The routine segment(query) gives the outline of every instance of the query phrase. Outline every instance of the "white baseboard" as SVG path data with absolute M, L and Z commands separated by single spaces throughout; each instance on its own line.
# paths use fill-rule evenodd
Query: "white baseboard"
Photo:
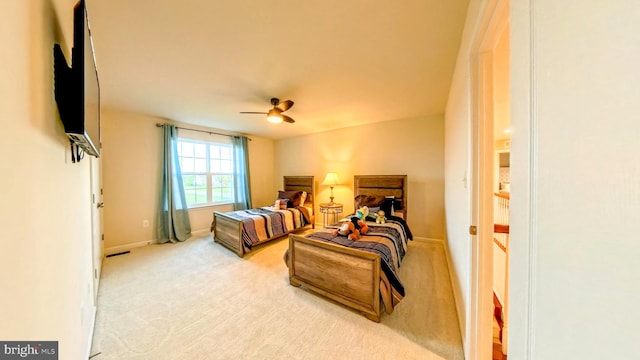
M 207 236 L 211 234 L 210 228 L 204 228 L 206 229 L 202 229 L 194 231 L 191 232 L 191 235 L 195 237 L 200 237 Z
M 129 251 L 136 248 L 152 244 L 158 244 L 157 239 L 153 239 L 151 240 L 143 241 L 121 245 L 107 248 L 103 251 L 105 256 L 118 253 Z M 200 237 L 207 236 L 211 233 L 209 228 L 201 229 L 191 232 L 191 237 Z
M 97 310 L 97 306 L 93 306 L 92 309 L 91 323 L 89 329 L 90 329 L 90 333 L 88 337 L 88 343 L 86 349 L 86 354 L 85 359 L 89 359 L 92 354 L 91 354 L 93 338 L 95 330 L 94 328 L 96 323 Z
M 447 243 L 443 241 L 446 259 L 447 266 L 449 274 L 451 286 L 457 313 L 458 323 L 463 345 L 466 341 L 466 334 L 465 329 L 463 325 L 463 319 L 465 315 L 461 300 L 462 300 L 458 287 L 454 286 L 457 282 L 456 276 L 454 276 L 452 263 L 453 263 L 450 253 L 450 251 Z
M 104 252 L 105 256 L 118 253 L 129 251 L 132 249 L 139 247 L 145 246 L 156 242 L 155 238 L 154 240 L 150 240 L 132 243 L 112 247 L 108 248 L 105 248 Z
M 444 245 L 444 240 L 440 239 L 430 238 L 419 237 L 415 237 L 414 236 L 413 241 L 424 242 L 434 243 L 442 245 Z

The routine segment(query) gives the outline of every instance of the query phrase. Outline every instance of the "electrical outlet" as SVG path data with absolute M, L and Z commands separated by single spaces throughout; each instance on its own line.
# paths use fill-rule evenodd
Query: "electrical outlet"
M 143 220 L 143 227 L 145 228 L 149 227 L 149 221 L 147 220 Z

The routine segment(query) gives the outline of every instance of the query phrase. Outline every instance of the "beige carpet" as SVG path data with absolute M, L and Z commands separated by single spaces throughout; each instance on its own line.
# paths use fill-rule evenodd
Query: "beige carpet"
M 281 258 L 288 245 L 286 238 L 261 246 L 242 259 L 216 243 L 209 236 L 175 244 L 153 245 L 135 249 L 129 254 L 107 258 L 104 263 L 99 292 L 97 317 L 92 352 L 96 360 L 119 359 L 463 359 L 461 340 L 443 247 L 436 243 L 413 241 L 402 265 L 400 274 L 408 294 L 391 315 L 384 314 L 380 323 L 376 323 L 345 307 L 302 289 L 289 285 L 287 268 Z

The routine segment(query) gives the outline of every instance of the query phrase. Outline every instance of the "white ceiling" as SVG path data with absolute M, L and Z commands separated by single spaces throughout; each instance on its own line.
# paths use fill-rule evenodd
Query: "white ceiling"
M 404 0 L 395 2 L 378 0 L 237 0 L 233 1 L 193 0 L 87 0 L 100 82 L 102 106 L 142 113 L 191 124 L 277 139 L 368 123 L 443 114 L 462 33 L 468 0 Z M 268 111 L 270 97 L 294 100 L 296 105 L 285 113 L 295 119 L 295 124 L 271 124 L 266 121 L 266 115 L 242 115 L 240 111 Z

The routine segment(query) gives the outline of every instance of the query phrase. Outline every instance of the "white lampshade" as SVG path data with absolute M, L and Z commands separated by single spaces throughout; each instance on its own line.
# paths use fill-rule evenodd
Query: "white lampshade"
M 332 186 L 338 185 L 341 183 L 340 182 L 336 173 L 334 172 L 328 172 L 325 177 L 321 184 L 321 185 Z
M 322 182 L 321 185 L 330 186 L 331 192 L 330 200 L 329 205 L 334 205 L 333 187 L 336 185 L 339 185 L 339 180 L 336 173 L 334 172 L 330 172 L 326 174 L 325 178 Z

